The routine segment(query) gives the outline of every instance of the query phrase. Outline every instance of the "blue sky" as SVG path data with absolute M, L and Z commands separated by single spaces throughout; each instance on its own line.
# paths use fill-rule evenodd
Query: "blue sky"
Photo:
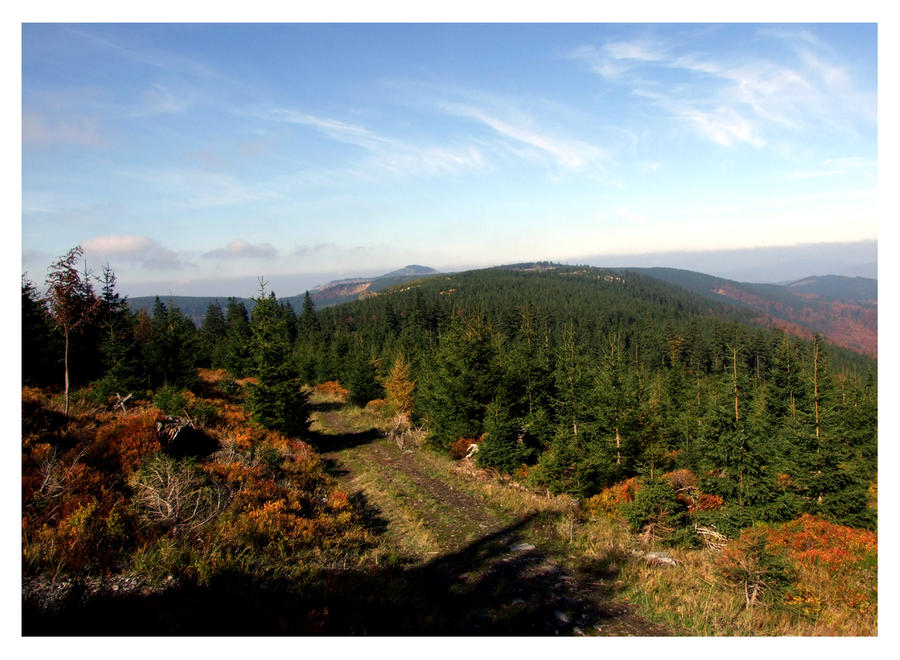
M 877 30 L 874 24 L 769 24 L 271 25 L 25 24 L 22 29 L 22 270 L 41 283 L 47 264 L 76 244 L 83 245 L 90 266 L 111 263 L 124 294 L 251 295 L 261 274 L 283 295 L 293 295 L 326 278 L 383 272 L 414 262 L 445 270 L 540 259 L 572 262 L 593 254 L 632 254 L 863 240 L 877 238 Z

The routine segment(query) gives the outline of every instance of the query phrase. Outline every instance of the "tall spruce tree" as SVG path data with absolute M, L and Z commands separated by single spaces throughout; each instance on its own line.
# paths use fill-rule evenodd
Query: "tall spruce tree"
M 247 407 L 253 419 L 262 426 L 293 436 L 300 436 L 308 430 L 309 403 L 307 394 L 301 390 L 301 384 L 292 366 L 290 358 L 290 336 L 285 316 L 278 311 L 278 303 L 274 293 L 266 296 L 265 283 L 261 280 L 259 293 L 250 322 L 250 357 L 253 375 L 258 381 L 251 388 L 247 403 Z
M 227 302 L 225 316 L 227 331 L 226 348 L 224 352 L 223 365 L 235 378 L 241 378 L 247 376 L 252 368 L 250 357 L 250 329 L 249 316 L 245 304 L 231 296 Z
M 466 316 L 454 320 L 451 325 L 440 337 L 440 343 L 433 357 L 433 361 L 422 380 L 420 410 L 430 420 L 434 441 L 447 450 L 452 442 L 459 438 L 474 438 L 480 436 L 484 429 L 483 424 L 487 405 L 493 400 L 499 377 L 495 362 L 490 330 L 480 316 Z
M 119 393 L 123 394 L 136 392 L 142 386 L 142 367 L 139 347 L 134 331 L 134 325 L 127 306 L 127 302 L 116 290 L 117 278 L 108 263 L 103 268 L 100 280 L 101 286 L 101 295 L 98 313 L 99 337 L 99 351 L 102 359 L 103 375 L 96 384 L 96 394 L 101 397 L 107 397 Z
M 182 387 L 191 387 L 196 381 L 196 371 L 198 352 L 197 347 L 196 326 L 173 304 L 167 306 L 157 297 L 154 302 L 150 328 L 150 334 L 144 346 L 144 361 L 150 373 L 151 382 L 154 386 L 167 385 Z
M 225 368 L 227 344 L 227 327 L 224 314 L 218 300 L 208 304 L 199 335 L 204 359 L 213 368 Z

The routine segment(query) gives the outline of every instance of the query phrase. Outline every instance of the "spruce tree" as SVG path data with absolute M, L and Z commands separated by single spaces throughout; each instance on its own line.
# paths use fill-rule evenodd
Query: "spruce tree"
M 349 400 L 356 405 L 364 405 L 370 401 L 381 398 L 384 392 L 378 381 L 377 376 L 376 361 L 369 350 L 358 341 L 352 353 L 345 385 L 349 391 Z
M 227 348 L 227 327 L 224 314 L 218 300 L 208 305 L 199 334 L 204 358 L 212 368 L 224 368 Z
M 250 324 L 250 356 L 253 374 L 258 382 L 251 387 L 247 405 L 253 419 L 262 426 L 293 436 L 303 435 L 308 428 L 309 403 L 307 394 L 301 390 L 301 384 L 291 364 L 289 333 L 284 315 L 279 314 L 277 301 L 274 292 L 266 296 L 265 283 L 261 281 L 259 297 L 254 308 Z
M 303 308 L 301 314 L 298 320 L 299 332 L 300 336 L 307 336 L 320 331 L 320 326 L 318 318 L 315 311 L 315 307 L 308 290 L 304 293 Z
M 509 415 L 509 408 L 502 401 L 494 399 L 485 409 L 484 426 L 484 437 L 476 456 L 478 464 L 485 467 L 492 467 L 506 473 L 511 473 L 524 464 L 530 462 L 532 451 L 525 443 L 524 430 L 516 420 Z
M 800 433 L 797 439 L 804 451 L 800 461 L 801 478 L 804 484 L 808 511 L 840 523 L 868 527 L 874 527 L 874 513 L 867 509 L 867 482 L 852 469 L 850 448 L 844 437 L 845 420 L 839 413 L 839 395 L 828 367 L 828 355 L 821 337 L 815 334 L 807 359 L 806 388 L 808 392 L 807 405 L 800 412 Z
M 243 302 L 231 297 L 227 301 L 225 316 L 227 331 L 226 348 L 224 352 L 223 366 L 236 378 L 241 378 L 247 376 L 251 368 L 249 352 L 250 334 L 249 316 Z
M 607 339 L 607 343 L 600 361 L 600 366 L 593 383 L 592 398 L 596 416 L 599 436 L 606 439 L 615 458 L 615 462 L 619 470 L 624 470 L 638 454 L 638 440 L 642 433 L 639 421 L 643 395 L 641 387 L 634 370 L 627 368 L 627 360 L 624 353 L 624 343 L 619 333 L 613 333 Z
M 490 330 L 479 316 L 457 318 L 442 335 L 431 365 L 426 371 L 427 377 L 423 378 L 421 392 L 421 410 L 430 421 L 434 439 L 445 449 L 449 449 L 450 443 L 459 438 L 476 438 L 482 434 L 486 407 L 494 397 L 499 378 L 495 363 Z
M 152 385 L 171 385 L 181 387 L 191 387 L 196 381 L 196 370 L 198 353 L 196 326 L 174 305 L 167 306 L 156 297 L 154 304 L 150 327 L 150 335 L 144 346 L 144 360 L 151 375 Z
M 22 281 L 21 301 L 22 329 L 22 383 L 29 385 L 46 385 L 56 382 L 60 359 L 56 357 L 62 353 L 62 341 L 58 333 L 54 330 L 46 302 L 38 293 L 33 283 L 23 276 Z
M 104 398 L 116 394 L 134 393 L 142 386 L 142 368 L 138 343 L 135 337 L 133 322 L 128 310 L 126 299 L 120 296 L 116 290 L 117 278 L 108 263 L 103 268 L 101 279 L 101 296 L 98 317 L 100 334 L 99 339 L 99 350 L 102 359 L 103 375 L 96 384 L 97 395 Z

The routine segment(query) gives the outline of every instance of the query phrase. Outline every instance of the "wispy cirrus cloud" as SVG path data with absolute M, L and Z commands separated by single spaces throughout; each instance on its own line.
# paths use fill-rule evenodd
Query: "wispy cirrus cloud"
M 501 115 L 493 108 L 485 108 L 463 103 L 442 102 L 438 106 L 447 113 L 476 121 L 488 127 L 502 137 L 523 145 L 543 156 L 549 156 L 558 167 L 570 171 L 578 171 L 604 160 L 607 156 L 606 151 L 592 144 L 580 140 L 560 137 L 539 128 L 529 119 L 521 117 L 513 118 Z
M 758 148 L 771 143 L 778 136 L 830 127 L 837 130 L 850 131 L 856 122 L 875 123 L 875 96 L 859 90 L 846 67 L 833 61 L 830 49 L 808 30 L 770 28 L 758 30 L 759 37 L 778 41 L 778 46 L 792 53 L 792 57 L 776 61 L 735 49 L 725 58 L 719 52 L 713 60 L 689 42 L 667 44 L 642 38 L 631 41 L 616 41 L 598 45 L 581 45 L 567 54 L 610 84 L 625 86 L 633 94 L 646 99 L 670 115 L 685 122 L 701 136 L 722 146 L 733 147 L 744 144 Z M 661 68 L 669 73 L 659 75 Z
M 288 108 L 278 107 L 271 107 L 249 113 L 263 119 L 306 126 L 310 127 L 337 141 L 355 145 L 368 150 L 375 150 L 393 144 L 392 140 L 378 135 L 363 127 L 330 118 L 325 118 Z
M 132 117 L 142 117 L 151 115 L 177 113 L 185 111 L 191 105 L 186 97 L 175 93 L 170 87 L 159 84 L 152 84 L 141 93 L 141 106 L 132 112 Z
M 636 68 L 651 63 L 662 62 L 668 59 L 665 47 L 661 43 L 642 40 L 618 41 L 605 43 L 601 46 L 587 45 L 578 46 L 568 53 L 568 58 L 583 62 L 595 73 L 607 79 L 616 79 Z
M 117 40 L 105 36 L 101 36 L 92 30 L 82 27 L 78 27 L 67 30 L 71 33 L 128 59 L 162 70 L 198 78 L 221 80 L 226 78 L 222 72 L 202 61 L 168 51 L 159 51 L 152 48 L 140 48 L 132 46 L 127 46 Z
M 567 101 L 534 95 L 510 95 L 459 84 L 397 79 L 381 82 L 395 101 L 415 109 L 420 116 L 437 111 L 441 116 L 437 121 L 446 122 L 447 117 L 457 120 L 451 125 L 457 133 L 469 135 L 488 165 L 501 164 L 506 166 L 526 163 L 543 167 L 548 170 L 552 178 L 575 173 L 590 175 L 602 174 L 611 159 L 610 151 L 596 142 L 596 132 L 591 132 L 592 140 L 581 139 L 586 126 L 597 128 L 595 114 L 578 109 Z
M 243 182 L 236 176 L 229 173 L 183 168 L 168 168 L 160 171 L 139 170 L 122 173 L 128 178 L 138 182 L 149 191 L 157 189 L 163 193 L 165 199 L 173 199 L 175 204 L 184 208 L 198 209 L 258 202 L 279 198 L 279 193 L 270 186 Z
M 323 117 L 283 107 L 271 107 L 248 112 L 259 118 L 309 127 L 336 141 L 357 146 L 369 153 L 344 170 L 330 170 L 329 177 L 346 177 L 377 178 L 384 175 L 405 177 L 412 176 L 450 175 L 472 171 L 483 171 L 488 167 L 486 159 L 478 145 L 470 143 L 435 144 L 431 143 L 415 143 L 408 140 L 387 136 L 365 127 L 328 117 Z M 288 176 L 292 179 L 313 180 L 321 177 L 310 173 L 302 173 Z
M 254 245 L 243 239 L 235 239 L 222 248 L 217 249 L 207 252 L 203 255 L 205 258 L 218 259 L 224 258 L 253 259 L 269 259 L 277 256 L 277 251 L 272 244 L 266 242 Z
M 154 270 L 179 270 L 195 265 L 185 260 L 178 254 L 146 236 L 134 235 L 108 235 L 85 240 L 81 244 L 87 258 L 103 261 L 113 260 L 138 265 L 143 268 Z
M 814 179 L 833 176 L 845 175 L 853 171 L 859 171 L 867 169 L 875 170 L 877 163 L 866 158 L 854 156 L 821 160 L 815 168 L 788 171 L 785 176 L 790 180 L 801 180 Z

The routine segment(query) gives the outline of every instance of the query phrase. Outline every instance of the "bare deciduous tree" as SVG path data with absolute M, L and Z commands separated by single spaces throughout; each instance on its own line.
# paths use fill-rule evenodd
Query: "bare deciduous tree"
M 76 246 L 51 266 L 46 283 L 48 287 L 47 297 L 52 318 L 57 328 L 64 334 L 64 357 L 65 415 L 69 414 L 69 346 L 71 333 L 91 321 L 99 307 L 100 301 L 94 293 L 88 272 L 81 273 L 77 266 L 83 255 L 82 246 Z

